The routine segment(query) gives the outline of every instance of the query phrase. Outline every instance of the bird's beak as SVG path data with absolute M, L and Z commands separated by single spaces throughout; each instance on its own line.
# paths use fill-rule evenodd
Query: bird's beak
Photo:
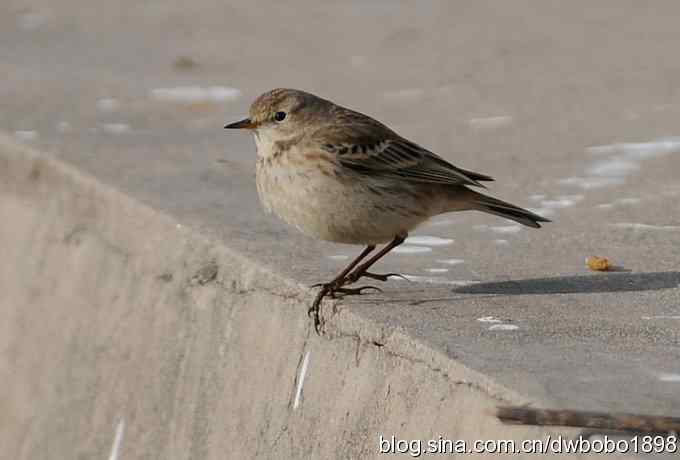
M 257 124 L 252 122 L 250 118 L 245 118 L 245 119 L 229 124 L 224 127 L 226 129 L 255 129 L 257 126 Z

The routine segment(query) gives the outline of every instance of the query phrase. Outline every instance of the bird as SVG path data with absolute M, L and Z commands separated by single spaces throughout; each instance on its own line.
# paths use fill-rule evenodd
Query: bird
M 317 334 L 323 327 L 320 308 L 323 298 L 360 294 L 369 289 L 379 289 L 374 286 L 348 287 L 363 278 L 386 281 L 397 273 L 379 274 L 368 271 L 376 262 L 405 241 L 410 231 L 433 216 L 450 212 L 476 210 L 512 220 L 528 227 L 537 228 L 549 220 L 533 212 L 478 192 L 474 188 L 486 188 L 482 182 L 494 181 L 490 176 L 457 167 L 431 151 L 405 138 L 372 117 L 301 90 L 278 88 L 263 93 L 251 104 L 247 118 L 226 125 L 225 129 L 241 129 L 253 132 L 256 146 L 256 182 L 259 199 L 267 212 L 272 212 L 307 236 L 326 241 L 364 246 L 364 250 L 331 281 L 314 285 L 320 289 L 307 313 L 313 317 Z M 374 252 L 381 243 L 383 248 Z

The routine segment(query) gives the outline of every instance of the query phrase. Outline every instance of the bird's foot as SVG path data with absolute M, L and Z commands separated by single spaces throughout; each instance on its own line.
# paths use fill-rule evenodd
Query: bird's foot
M 308 316 L 313 318 L 315 330 L 320 336 L 324 325 L 324 321 L 320 313 L 321 304 L 324 297 L 328 296 L 334 299 L 352 295 L 361 295 L 365 290 L 372 289 L 381 292 L 383 291 L 379 288 L 374 286 L 364 286 L 353 288 L 342 287 L 345 282 L 339 282 L 335 281 L 328 283 L 320 283 L 312 287 L 321 287 L 308 311 Z
M 312 317 L 314 322 L 314 328 L 318 335 L 321 335 L 321 331 L 323 327 L 323 320 L 320 314 L 320 308 L 322 300 L 328 293 L 327 285 L 321 284 L 322 288 L 317 295 L 314 300 L 312 304 L 308 310 L 308 317 Z
M 340 298 L 351 295 L 361 295 L 364 290 L 371 289 L 375 290 L 377 292 L 383 292 L 382 289 L 375 286 L 368 285 L 354 288 L 350 288 L 340 287 L 333 290 L 330 294 L 332 298 Z
M 400 278 L 405 280 L 409 280 L 400 273 L 377 274 L 366 271 L 361 272 L 357 273 L 354 272 L 349 274 L 344 280 L 343 285 L 347 285 L 352 284 L 362 278 L 369 278 L 380 281 L 385 282 L 389 280 L 389 278 L 394 277 Z

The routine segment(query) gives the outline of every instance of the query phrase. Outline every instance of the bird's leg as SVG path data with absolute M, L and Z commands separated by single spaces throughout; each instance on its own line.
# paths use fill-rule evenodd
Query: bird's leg
M 393 240 L 367 261 L 360 265 L 348 275 L 346 276 L 343 284 L 351 284 L 363 277 L 366 277 L 382 281 L 387 281 L 391 276 L 404 277 L 400 274 L 396 273 L 380 274 L 371 273 L 367 271 L 370 267 L 383 257 L 393 249 L 401 244 L 405 241 L 407 235 L 396 235 Z
M 375 245 L 369 245 L 349 264 L 331 281 L 327 283 L 318 283 L 311 286 L 312 287 L 320 287 L 326 286 L 333 287 L 340 287 L 346 276 L 356 265 L 375 249 Z
M 313 285 L 312 287 L 322 287 L 308 311 L 309 316 L 314 316 L 315 329 L 319 334 L 321 325 L 319 310 L 322 299 L 327 295 L 333 296 L 337 292 L 348 295 L 361 293 L 361 288 L 350 290 L 341 288 L 345 283 L 345 279 L 348 273 L 371 252 L 375 249 L 375 245 L 368 245 L 362 252 L 331 281 L 327 283 L 321 283 Z

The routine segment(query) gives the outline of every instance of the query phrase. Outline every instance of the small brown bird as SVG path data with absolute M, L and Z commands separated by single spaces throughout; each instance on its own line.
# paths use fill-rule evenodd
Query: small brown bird
M 377 274 L 367 271 L 371 266 L 406 239 L 408 232 L 432 216 L 453 211 L 477 210 L 507 218 L 533 228 L 549 220 L 527 210 L 471 190 L 468 186 L 485 187 L 479 182 L 494 180 L 489 176 L 456 167 L 430 151 L 402 137 L 375 119 L 306 92 L 292 89 L 275 89 L 259 96 L 250 107 L 249 118 L 224 126 L 230 129 L 248 129 L 254 133 L 257 150 L 256 179 L 259 197 L 267 211 L 274 213 L 309 236 L 333 242 L 366 245 L 364 251 L 330 282 L 321 284 L 321 288 L 309 312 L 314 315 L 317 332 L 321 325 L 319 306 L 325 296 L 359 294 L 370 286 L 351 288 L 345 287 L 364 277 L 384 281 L 394 274 Z M 364 261 L 380 243 L 387 243 L 382 249 Z

